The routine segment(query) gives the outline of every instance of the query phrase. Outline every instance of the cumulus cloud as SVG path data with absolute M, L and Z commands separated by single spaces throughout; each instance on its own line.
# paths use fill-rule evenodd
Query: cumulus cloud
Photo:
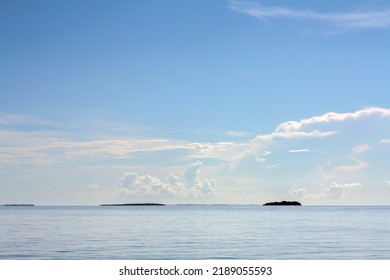
M 196 162 L 189 164 L 185 173 L 184 172 L 184 177 L 186 180 L 186 181 L 189 186 L 195 186 L 200 184 L 200 182 L 199 175 L 201 166 L 203 165 L 202 162 L 198 161 L 197 160 Z
M 203 182 L 201 184 L 200 189 L 199 189 L 201 193 L 205 196 L 207 196 L 214 193 L 215 191 L 216 186 L 216 182 L 213 178 L 213 180 L 203 180 Z
M 346 190 L 350 189 L 359 188 L 363 186 L 359 183 L 347 183 L 343 184 L 334 182 L 333 183 L 326 191 L 327 195 L 327 198 L 332 199 L 338 199 L 342 197 Z
M 235 11 L 252 16 L 264 22 L 267 22 L 272 19 L 285 19 L 305 21 L 320 22 L 327 24 L 338 30 L 343 32 L 362 29 L 375 28 L 386 28 L 390 27 L 390 9 L 387 9 L 375 11 L 365 11 L 361 10 L 358 12 L 347 12 L 343 13 L 339 12 L 331 13 L 323 13 L 314 11 L 307 9 L 302 10 L 298 9 L 293 9 L 285 7 L 265 6 L 254 2 L 240 1 L 231 1 L 229 7 Z
M 162 181 L 155 177 L 148 175 L 139 175 L 135 173 L 130 172 L 125 174 L 122 178 L 122 186 L 128 190 L 130 194 L 135 194 L 151 196 L 172 197 L 178 194 L 179 189 L 177 185 L 171 184 L 168 182 L 168 178 Z
M 294 199 L 303 199 L 307 192 L 307 189 L 302 187 L 300 188 L 295 185 L 293 187 L 288 190 L 288 195 Z
M 199 161 L 187 165 L 187 168 L 182 177 L 172 174 L 162 180 L 161 180 L 156 177 L 148 175 L 139 175 L 133 172 L 125 173 L 122 178 L 122 186 L 124 194 L 133 195 L 148 196 L 160 198 L 160 197 L 167 198 L 189 198 L 206 197 L 211 195 L 215 192 L 216 184 L 216 180 L 208 180 L 200 178 L 200 170 L 203 164 Z
M 184 174 L 184 176 L 186 183 L 187 187 L 189 187 L 193 193 L 200 193 L 204 195 L 207 195 L 214 192 L 215 190 L 216 184 L 215 180 L 202 180 L 199 175 L 200 175 L 200 169 L 203 164 L 199 161 L 189 164 Z

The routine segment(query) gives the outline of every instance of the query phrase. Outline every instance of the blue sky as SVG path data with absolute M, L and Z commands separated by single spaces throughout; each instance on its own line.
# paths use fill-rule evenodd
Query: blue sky
M 270 200 L 295 199 L 307 204 L 390 204 L 390 104 L 388 74 L 390 70 L 390 4 L 385 1 L 221 1 L 1 1 L 0 16 L 0 172 L 0 203 L 87 204 L 152 201 L 170 203 L 262 203 Z

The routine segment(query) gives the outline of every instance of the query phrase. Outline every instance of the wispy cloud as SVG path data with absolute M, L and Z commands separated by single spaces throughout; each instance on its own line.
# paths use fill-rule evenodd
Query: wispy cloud
M 248 135 L 248 133 L 244 131 L 230 131 L 226 132 L 226 135 L 234 137 L 244 137 Z
M 327 24 L 335 28 L 340 32 L 344 32 L 362 29 L 375 28 L 386 28 L 390 27 L 390 9 L 371 11 L 345 12 L 341 12 L 325 13 L 314 11 L 307 9 L 295 9 L 286 7 L 270 6 L 265 6 L 255 2 L 231 1 L 229 6 L 232 10 L 252 16 L 264 22 L 267 22 L 272 19 L 279 19 L 302 20 L 320 22 Z
M 283 166 L 281 165 L 283 164 L 276 164 L 272 165 L 268 165 L 264 167 L 267 169 L 277 169 Z
M 292 153 L 301 153 L 310 152 L 310 150 L 308 149 L 293 149 L 295 150 L 290 150 L 287 152 Z
M 11 126 L 32 125 L 42 125 L 40 126 L 47 125 L 52 125 L 56 123 L 36 116 L 31 115 L 15 114 L 0 112 L 0 125 L 7 126 Z
M 352 148 L 350 159 L 354 162 L 354 164 L 338 166 L 333 168 L 332 171 L 333 175 L 344 175 L 347 173 L 355 173 L 367 168 L 371 165 L 370 164 L 358 158 L 358 156 L 365 153 L 371 149 L 371 146 L 364 144 L 360 145 L 358 145 Z
M 357 163 L 350 165 L 339 166 L 332 169 L 335 174 L 343 174 L 347 172 L 356 172 L 366 168 L 370 166 L 369 165 L 368 163 L 355 158 L 352 159 Z
M 269 134 L 260 135 L 256 136 L 255 141 L 270 141 L 276 139 L 287 139 L 306 138 L 322 138 L 327 137 L 333 135 L 337 133 L 336 131 L 328 131 L 324 132 L 317 130 L 307 132 L 303 131 L 276 131 Z
M 220 142 L 193 142 L 182 140 L 154 138 L 122 138 L 102 139 L 86 141 L 67 139 L 63 138 L 58 134 L 38 132 L 22 132 L 6 130 L 0 130 L 0 163 L 4 164 L 41 163 L 49 163 L 73 160 L 92 159 L 96 160 L 114 158 L 122 159 L 129 158 L 133 158 L 143 153 L 156 153 L 174 151 L 181 151 L 183 154 L 183 159 L 203 159 L 210 158 L 222 160 L 226 160 L 237 155 L 241 151 L 248 147 L 250 143 Z
M 390 119 L 390 109 L 374 107 L 346 113 L 339 113 L 331 112 L 299 120 L 291 120 L 278 124 L 275 130 L 265 134 L 260 134 L 248 141 L 198 142 L 187 140 L 156 138 L 104 138 L 88 140 L 78 140 L 72 139 L 66 134 L 47 131 L 19 131 L 0 129 L 0 164 L 47 163 L 83 160 L 128 159 L 146 156 L 154 152 L 159 157 L 169 155 L 181 160 L 194 160 L 213 159 L 228 163 L 233 167 L 237 166 L 245 158 L 251 158 L 260 163 L 264 163 L 275 147 L 280 144 L 286 144 L 285 148 L 291 153 L 302 153 L 316 150 L 304 145 L 305 149 L 292 149 L 287 142 L 292 141 L 296 144 L 302 141 L 310 140 L 327 138 L 337 134 L 342 135 L 343 126 L 334 126 L 334 124 L 349 121 L 358 121 L 365 118 L 372 117 L 374 121 L 382 121 L 383 118 Z M 354 145 L 350 156 L 354 163 L 350 165 L 342 165 L 334 168 L 335 172 L 353 171 L 367 168 L 368 164 L 355 157 L 366 152 L 372 147 L 365 145 Z M 383 138 L 380 143 L 390 143 L 389 139 Z M 271 163 L 267 165 L 273 167 Z
M 383 144 L 390 144 L 390 139 L 383 139 L 378 143 Z
M 363 145 L 358 145 L 354 147 L 352 151 L 353 155 L 357 155 L 362 154 L 366 152 L 371 149 L 371 146 L 370 146 L 366 144 L 361 144 Z

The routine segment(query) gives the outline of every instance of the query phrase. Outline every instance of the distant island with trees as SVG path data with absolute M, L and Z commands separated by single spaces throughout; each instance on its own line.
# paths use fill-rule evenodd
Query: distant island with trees
M 280 202 L 269 202 L 262 205 L 264 206 L 301 206 L 301 203 L 297 201 L 282 201 Z
M 31 207 L 36 205 L 33 204 L 5 204 L 1 206 L 18 206 L 21 207 L 19 206 L 26 207 Z
M 159 203 L 127 203 L 123 204 L 102 204 L 99 206 L 165 206 L 165 204 Z

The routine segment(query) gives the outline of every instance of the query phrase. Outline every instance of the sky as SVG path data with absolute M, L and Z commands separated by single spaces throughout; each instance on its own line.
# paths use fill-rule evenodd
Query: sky
M 258 204 L 278 200 L 297 200 L 306 205 L 390 205 L 390 55 L 390 2 L 378 0 L 311 1 L 307 0 L 211 1 L 162 1 L 140 0 L 48 1 L 0 0 L 0 204 L 15 203 L 33 203 L 39 205 L 94 205 L 104 203 L 156 202 L 163 203 L 215 203 Z

